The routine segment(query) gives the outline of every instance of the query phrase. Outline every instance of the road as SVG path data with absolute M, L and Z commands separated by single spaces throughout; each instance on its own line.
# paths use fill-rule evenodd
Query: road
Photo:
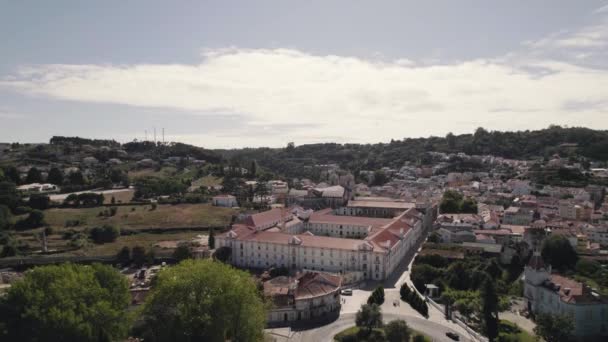
M 429 317 L 425 318 L 412 308 L 406 302 L 400 301 L 399 290 L 402 284 L 407 282 L 413 288 L 410 278 L 410 269 L 414 259 L 418 253 L 419 249 L 407 257 L 404 261 L 393 273 L 392 277 L 381 283 L 371 282 L 359 289 L 355 289 L 352 296 L 342 296 L 343 302 L 340 316 L 337 320 L 326 325 L 305 330 L 292 331 L 287 341 L 300 342 L 312 341 L 316 342 L 333 341 L 334 335 L 347 328 L 355 325 L 355 316 L 361 305 L 366 303 L 368 298 L 377 285 L 382 285 L 385 289 L 385 302 L 381 307 L 384 321 L 388 322 L 397 319 L 404 319 L 410 327 L 430 337 L 435 341 L 452 341 L 444 334 L 449 331 L 457 333 L 460 337 L 460 341 L 475 341 L 464 329 L 451 321 L 446 320 L 443 313 L 429 304 Z
M 308 341 L 323 342 L 329 342 L 333 341 L 333 336 L 347 328 L 355 325 L 355 313 L 349 313 L 340 315 L 340 318 L 332 323 L 313 330 L 308 330 L 294 334 L 291 340 L 304 342 Z M 402 319 L 406 321 L 409 326 L 413 329 L 423 333 L 430 337 L 434 341 L 453 341 L 446 337 L 445 333 L 449 331 L 455 332 L 453 329 L 424 318 L 402 314 L 388 313 L 383 313 L 383 319 L 385 323 L 398 319 Z M 461 335 L 460 341 L 472 341 Z

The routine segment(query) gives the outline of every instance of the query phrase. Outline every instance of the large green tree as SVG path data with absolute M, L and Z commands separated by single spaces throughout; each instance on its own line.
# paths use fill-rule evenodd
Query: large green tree
M 86 266 L 70 264 L 61 265 L 39 267 L 25 273 L 25 277 L 12 285 L 5 297 L 0 300 L 0 315 L 5 328 L 4 335 L 0 340 L 7 341 L 30 341 L 34 342 L 57 341 L 61 342 L 82 341 L 100 342 L 120 340 L 126 336 L 130 323 L 127 311 L 130 298 L 127 279 L 109 266 L 97 264 Z
M 547 341 L 556 342 L 568 342 L 572 337 L 572 333 L 574 329 L 574 325 L 573 321 L 570 317 L 563 315 L 539 314 L 536 318 L 536 326 L 534 329 L 535 334 Z
M 29 170 L 26 177 L 26 183 L 41 183 L 43 182 L 43 178 L 41 173 L 37 168 L 33 167 L 29 169 Z
M 8 181 L 0 182 L 0 205 L 5 205 L 10 208 L 14 210 L 14 209 L 19 203 L 19 197 L 17 192 L 15 183 Z
M 0 204 L 0 230 L 4 230 L 8 228 L 10 226 L 11 222 L 11 213 L 8 207 L 5 205 Z
M 62 185 L 64 180 L 64 175 L 62 171 L 58 168 L 54 167 L 49 170 L 49 172 L 47 178 L 47 182 L 50 183 L 57 185 Z
M 481 290 L 482 313 L 482 317 L 484 325 L 484 330 L 490 342 L 494 341 L 498 336 L 498 326 L 499 320 L 498 315 L 499 301 L 494 284 L 493 279 L 488 275 L 485 279 L 482 285 Z
M 373 328 L 381 327 L 382 323 L 382 314 L 379 305 L 375 304 L 366 304 L 362 305 L 360 309 L 356 314 L 356 325 L 359 327 L 365 327 L 369 335 Z
M 9 181 L 18 184 L 21 182 L 20 174 L 16 167 L 14 166 L 7 166 L 3 168 L 5 181 Z
M 265 305 L 253 279 L 248 273 L 233 268 L 227 265 L 209 260 L 186 260 L 174 267 L 160 271 L 156 285 L 147 299 L 143 313 L 145 324 L 145 341 L 224 341 L 228 339 L 235 341 L 262 341 L 266 315 Z
M 395 320 L 388 323 L 384 328 L 387 341 L 390 342 L 410 342 L 411 330 L 407 324 L 404 320 Z
M 541 253 L 543 258 L 546 262 L 550 263 L 552 267 L 562 271 L 573 269 L 578 261 L 578 256 L 576 251 L 565 237 L 558 235 L 552 235 L 543 242 Z

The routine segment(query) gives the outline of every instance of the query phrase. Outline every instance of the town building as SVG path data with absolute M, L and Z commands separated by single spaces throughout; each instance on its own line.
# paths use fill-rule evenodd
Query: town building
M 226 194 L 221 195 L 213 196 L 212 200 L 212 204 L 215 206 L 222 207 L 227 207 L 229 208 L 238 206 L 238 203 L 236 197 L 232 195 Z
M 517 207 L 513 206 L 506 209 L 503 216 L 502 224 L 513 225 L 526 225 L 530 224 L 533 220 L 534 216 L 534 211 L 524 207 Z
M 417 209 L 411 208 L 392 219 L 365 218 L 334 215 L 328 210 L 311 214 L 300 208 L 283 209 L 279 208 L 250 216 L 244 223 L 232 225 L 232 229 L 216 238 L 216 248 L 229 247 L 231 251 L 231 263 L 241 268 L 257 268 L 284 267 L 294 271 L 305 270 L 328 272 L 342 275 L 347 283 L 367 279 L 382 280 L 387 278 L 408 253 L 412 251 L 424 233 L 423 221 L 424 217 Z
M 301 272 L 294 277 L 284 276 L 279 276 L 264 282 L 264 295 L 272 300 L 273 305 L 268 313 L 267 321 L 270 326 L 274 326 L 287 325 L 291 322 L 325 317 L 338 316 L 341 308 L 340 291 L 342 284 L 342 277 L 325 273 L 311 272 Z
M 584 341 L 596 338 L 608 336 L 608 299 L 579 281 L 560 275 L 551 273 L 551 266 L 544 263 L 540 253 L 536 251 L 525 268 L 524 275 L 524 295 L 529 311 L 534 314 L 543 313 L 566 315 L 571 317 L 574 327 L 574 335 L 579 339 Z

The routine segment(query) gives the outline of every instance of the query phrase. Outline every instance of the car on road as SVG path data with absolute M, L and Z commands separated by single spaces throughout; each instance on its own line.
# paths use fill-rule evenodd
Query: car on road
M 455 341 L 459 341 L 459 335 L 455 333 L 451 332 L 448 332 L 447 331 L 446 336 Z
M 349 296 L 353 294 L 353 290 L 351 289 L 343 289 L 341 292 L 342 295 L 349 295 Z

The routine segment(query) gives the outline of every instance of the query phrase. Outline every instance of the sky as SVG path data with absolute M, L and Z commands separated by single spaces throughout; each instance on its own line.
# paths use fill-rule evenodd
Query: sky
M 300 1 L 113 1 L 22 1 L 0 0 L 0 142 L 45 142 L 54 135 L 112 139 L 125 142 L 152 138 L 155 127 L 159 141 L 164 127 L 166 141 L 179 141 L 209 148 L 270 147 L 321 142 L 372 143 L 422 136 L 470 133 L 480 126 L 492 131 L 540 129 L 552 124 L 608 129 L 608 1 L 515 0 L 505 1 L 360 1 L 348 0 Z

